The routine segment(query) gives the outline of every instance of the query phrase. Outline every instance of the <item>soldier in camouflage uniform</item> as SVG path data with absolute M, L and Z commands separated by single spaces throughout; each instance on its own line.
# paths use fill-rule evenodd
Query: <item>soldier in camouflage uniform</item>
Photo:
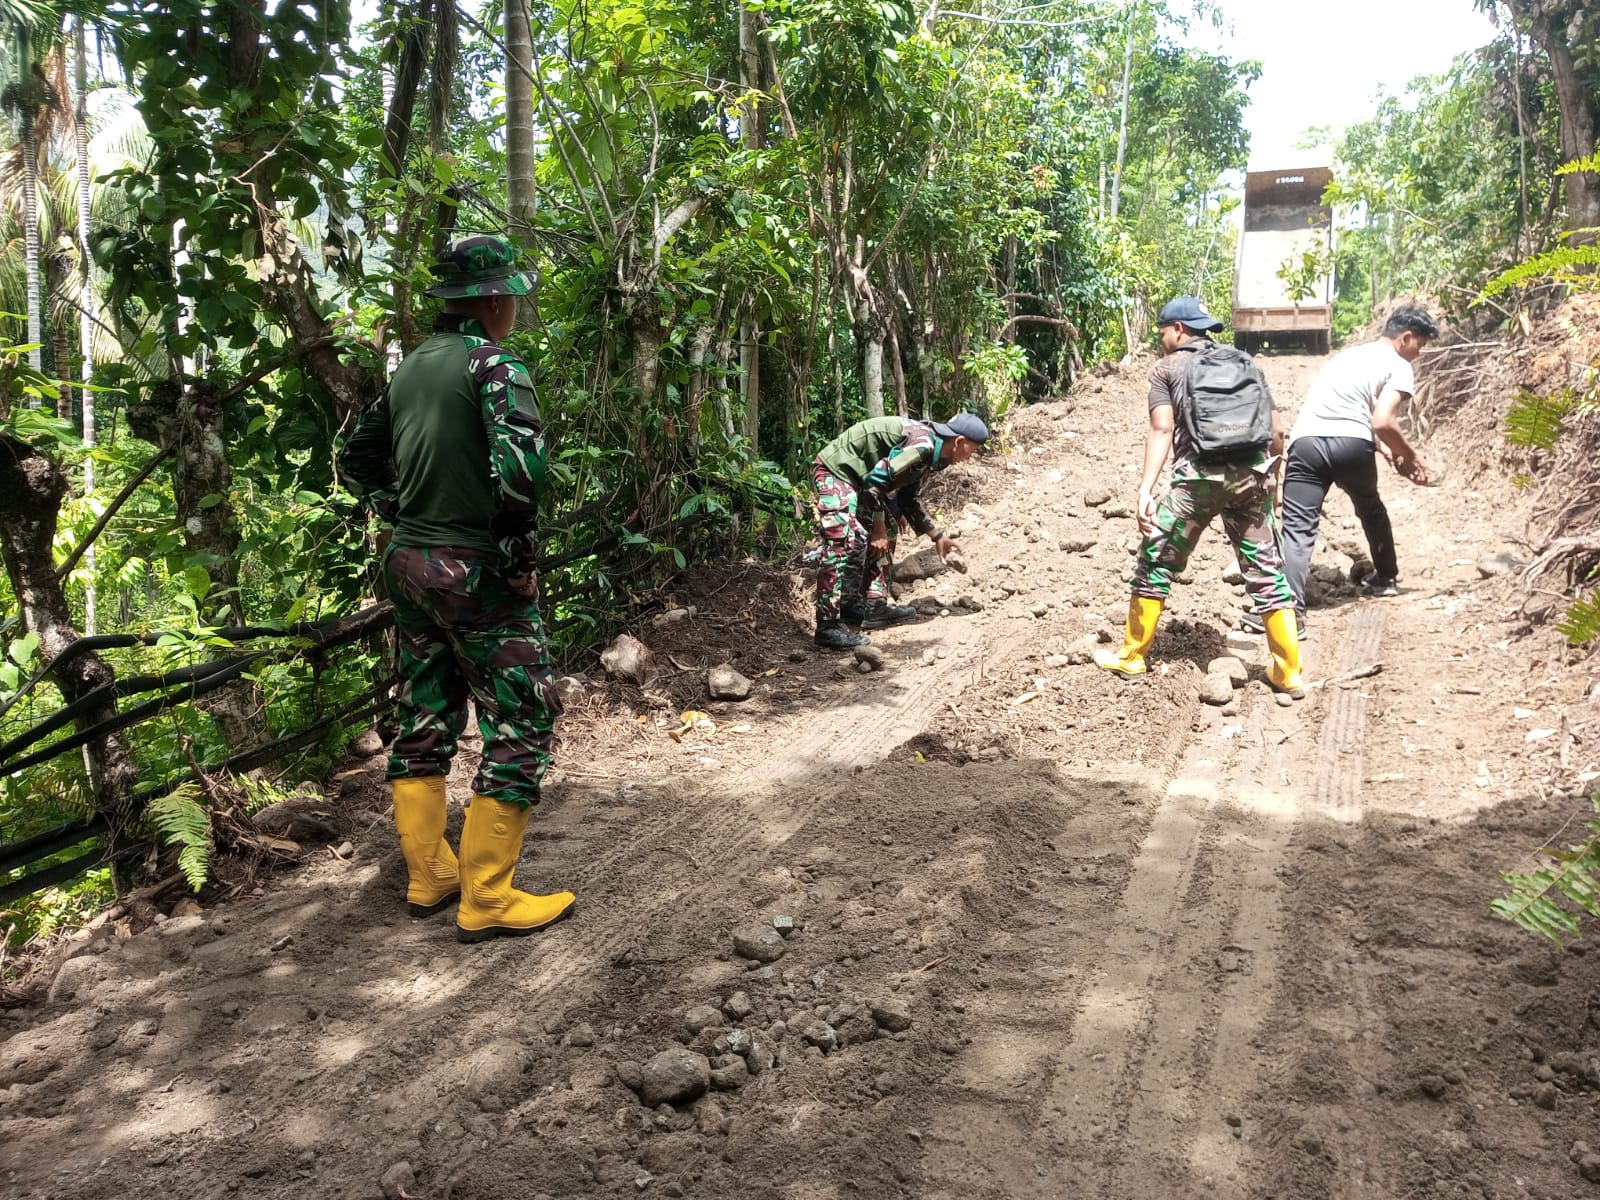
M 1201 533 L 1220 515 L 1256 609 L 1265 614 L 1267 638 L 1273 661 L 1266 674 L 1270 685 L 1297 697 L 1303 695 L 1293 594 L 1285 576 L 1273 518 L 1272 460 L 1281 449 L 1283 433 L 1277 412 L 1273 416 L 1273 443 L 1270 450 L 1243 462 L 1200 462 L 1183 423 L 1174 418 L 1189 397 L 1184 378 L 1197 352 L 1212 344 L 1207 334 L 1223 327 L 1195 297 L 1178 297 L 1163 308 L 1159 320 L 1164 357 L 1152 373 L 1147 403 L 1149 424 L 1136 514 L 1143 539 L 1137 552 L 1124 643 L 1119 650 L 1103 650 L 1094 655 L 1097 665 L 1128 677 L 1146 672 L 1144 654 L 1151 643 L 1174 575 L 1183 572 Z M 1170 453 L 1174 462 L 1167 496 L 1157 501 L 1156 485 Z
M 853 425 L 819 452 L 814 467 L 823 555 L 818 569 L 816 645 L 831 649 L 847 649 L 868 643 L 869 638 L 846 627 L 847 621 L 868 629 L 887 627 L 915 617 L 915 609 L 889 603 L 888 566 L 892 559 L 897 529 L 902 524 L 933 541 L 942 559 L 954 546 L 954 541 L 935 526 L 918 501 L 918 488 L 929 473 L 968 458 L 990 436 L 985 423 L 973 413 L 962 413 L 945 423 L 913 421 L 899 416 L 872 418 Z
M 339 460 L 347 484 L 395 528 L 382 565 L 395 610 L 402 684 L 398 702 L 400 727 L 389 762 L 397 832 L 409 875 L 407 898 L 413 916 L 432 915 L 458 897 L 457 928 L 462 942 L 531 933 L 569 915 L 575 902 L 571 892 L 535 895 L 513 889 L 512 876 L 543 775 L 551 762 L 554 724 L 560 710 L 537 599 L 533 531 L 547 473 L 539 406 L 529 370 L 517 355 L 497 344 L 513 328 L 518 300 L 536 286 L 537 272 L 519 269 L 512 244 L 496 236 L 475 236 L 456 242 L 433 268 L 439 281 L 427 294 L 447 301 L 430 338 L 404 359 L 388 388 L 362 415 Z M 484 746 L 457 858 L 446 840 L 446 776 L 465 725 L 469 696 L 476 706 Z

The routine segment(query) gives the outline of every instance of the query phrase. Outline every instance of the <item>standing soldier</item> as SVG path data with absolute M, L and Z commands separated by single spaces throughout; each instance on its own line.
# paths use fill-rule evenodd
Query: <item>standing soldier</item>
M 976 414 L 961 413 L 946 423 L 916 421 L 896 416 L 872 418 L 853 425 L 827 445 L 816 457 L 814 469 L 822 541 L 822 557 L 817 576 L 815 643 L 820 647 L 843 650 L 866 644 L 870 639 L 846 626 L 846 620 L 865 629 L 885 628 L 916 617 L 915 609 L 889 603 L 889 573 L 898 527 L 903 523 L 932 541 L 942 559 L 954 548 L 954 540 L 935 527 L 918 500 L 918 488 L 929 473 L 966 460 L 989 438 L 988 428 Z M 854 582 L 864 576 L 864 588 Z
M 576 899 L 569 891 L 537 896 L 512 888 L 529 815 L 552 757 L 554 723 L 560 711 L 537 600 L 533 530 L 546 479 L 546 457 L 537 399 L 527 365 L 498 343 L 514 325 L 518 300 L 536 287 L 537 271 L 518 269 L 514 247 L 500 236 L 474 236 L 456 242 L 432 268 L 439 281 L 426 294 L 446 300 L 432 337 L 405 358 L 384 394 L 364 411 L 340 459 L 347 483 L 395 527 L 382 567 L 395 610 L 402 684 L 398 702 L 400 727 L 389 762 L 396 827 L 409 876 L 407 898 L 412 916 L 431 916 L 459 895 L 458 938 L 465 942 L 532 933 L 569 915 Z M 465 724 L 469 695 L 476 706 L 484 745 L 461 837 L 459 862 L 446 841 L 446 775 Z
M 1149 425 L 1137 504 L 1138 523 L 1143 537 L 1137 555 L 1123 647 L 1095 653 L 1097 665 L 1128 677 L 1146 672 L 1144 654 L 1152 641 L 1174 575 L 1184 570 L 1201 533 L 1220 514 L 1255 606 L 1263 613 L 1272 661 L 1266 676 L 1271 687 L 1298 697 L 1303 695 L 1293 595 L 1286 580 L 1272 523 L 1271 453 L 1281 448 L 1281 428 L 1264 380 L 1244 352 L 1214 343 L 1207 335 L 1223 326 L 1195 297 L 1180 296 L 1163 307 L 1159 319 L 1164 357 L 1152 372 L 1148 400 Z M 1158 505 L 1155 488 L 1170 453 L 1174 463 L 1169 490 Z

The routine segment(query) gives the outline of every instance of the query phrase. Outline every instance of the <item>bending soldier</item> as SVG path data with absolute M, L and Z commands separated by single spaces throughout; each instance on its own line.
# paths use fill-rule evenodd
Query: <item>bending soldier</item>
M 817 577 L 815 644 L 828 649 L 847 649 L 868 643 L 869 638 L 847 627 L 846 622 L 868 629 L 884 628 L 916 617 L 914 609 L 889 603 L 889 569 L 900 524 L 930 538 L 943 559 L 955 545 L 954 540 L 935 527 L 918 500 L 918 488 L 929 473 L 968 459 L 990 437 L 986 424 L 974 414 L 962 412 L 946 423 L 916 421 L 899 417 L 870 418 L 852 426 L 822 449 L 813 464 L 823 550 Z
M 575 902 L 570 892 L 534 896 L 511 886 L 530 814 L 552 756 L 554 722 L 560 713 L 537 596 L 532 532 L 547 473 L 541 416 L 528 367 L 498 343 L 513 327 L 519 298 L 533 291 L 538 273 L 518 268 L 514 247 L 499 236 L 475 236 L 456 242 L 433 268 L 439 282 L 426 293 L 446 301 L 432 336 L 403 360 L 386 392 L 364 411 L 339 460 L 349 486 L 395 526 L 382 566 L 395 609 L 400 661 L 399 730 L 389 762 L 396 827 L 409 878 L 407 898 L 412 916 L 430 916 L 458 897 L 457 930 L 462 942 L 533 933 L 569 915 Z M 446 776 L 465 725 L 469 696 L 475 704 L 484 745 L 457 857 L 446 840 Z

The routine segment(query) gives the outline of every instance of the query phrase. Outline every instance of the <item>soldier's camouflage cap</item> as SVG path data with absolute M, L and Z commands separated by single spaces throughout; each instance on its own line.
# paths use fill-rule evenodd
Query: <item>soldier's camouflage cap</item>
M 425 292 L 430 297 L 453 299 L 507 295 L 520 296 L 531 294 L 539 283 L 539 272 L 535 269 L 525 269 L 519 266 L 517 249 L 505 238 L 493 235 L 476 235 L 455 241 L 431 269 L 439 281 Z

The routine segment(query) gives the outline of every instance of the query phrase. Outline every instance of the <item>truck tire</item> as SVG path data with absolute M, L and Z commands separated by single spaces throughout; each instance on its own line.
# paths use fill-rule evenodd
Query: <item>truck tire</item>
M 1255 354 L 1258 348 L 1258 344 L 1253 334 L 1245 331 L 1236 331 L 1234 335 L 1234 345 L 1239 349 L 1249 354 Z

